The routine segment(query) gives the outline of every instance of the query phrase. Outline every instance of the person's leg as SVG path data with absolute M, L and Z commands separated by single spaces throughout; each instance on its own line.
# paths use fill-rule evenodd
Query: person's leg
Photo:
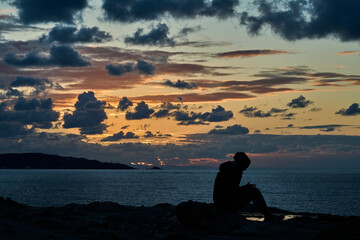
M 251 202 L 253 202 L 256 208 L 262 213 L 266 216 L 270 214 L 264 198 L 261 193 L 260 190 L 255 187 L 248 187 L 250 188 L 241 189 L 238 194 L 225 203 L 224 206 L 230 210 L 234 210 L 236 211 L 241 209 L 245 207 Z

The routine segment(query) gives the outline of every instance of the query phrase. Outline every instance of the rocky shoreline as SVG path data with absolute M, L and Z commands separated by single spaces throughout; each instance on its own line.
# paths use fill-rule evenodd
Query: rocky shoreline
M 188 201 L 175 206 L 168 204 L 161 204 L 151 207 L 139 207 L 125 206 L 111 202 L 95 202 L 88 204 L 71 204 L 61 207 L 32 207 L 18 203 L 8 198 L 6 199 L 0 197 L 0 240 L 37 240 L 64 239 L 68 240 L 83 239 L 93 240 L 98 239 L 105 240 L 140 239 L 179 240 L 209 240 L 222 239 L 226 240 L 245 239 L 313 239 L 317 240 L 328 239 L 360 239 L 360 216 L 346 217 L 323 214 L 305 213 L 295 213 L 273 208 L 272 211 L 277 214 L 285 214 L 286 220 L 281 222 L 269 223 L 261 221 L 261 215 L 251 206 L 238 214 L 223 212 L 217 209 L 211 204 Z

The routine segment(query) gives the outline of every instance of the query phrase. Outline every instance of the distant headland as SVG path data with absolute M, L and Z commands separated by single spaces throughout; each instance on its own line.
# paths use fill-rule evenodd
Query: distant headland
M 101 162 L 97 160 L 90 160 L 83 158 L 68 157 L 64 157 L 56 155 L 52 155 L 40 153 L 9 153 L 7 154 L 0 154 L 0 168 L 5 169 L 136 169 L 134 168 L 123 164 L 117 163 Z

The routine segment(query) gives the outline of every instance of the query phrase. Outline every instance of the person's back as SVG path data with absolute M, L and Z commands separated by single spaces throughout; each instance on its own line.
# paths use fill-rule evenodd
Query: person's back
M 242 172 L 239 168 L 235 166 L 235 162 L 231 162 L 230 161 L 222 163 L 219 167 L 219 172 L 218 172 L 216 177 L 214 186 L 213 197 L 214 203 L 218 206 L 222 205 L 222 203 L 226 202 L 226 200 L 236 195 L 236 193 L 237 193 L 242 176 Z

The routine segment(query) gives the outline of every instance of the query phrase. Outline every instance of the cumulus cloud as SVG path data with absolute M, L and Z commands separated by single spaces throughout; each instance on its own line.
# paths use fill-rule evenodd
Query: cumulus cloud
M 108 75 L 115 76 L 120 76 L 133 71 L 133 65 L 132 63 L 129 63 L 125 64 L 120 64 L 116 65 L 110 64 L 106 65 L 106 68 Z
M 184 80 L 178 80 L 175 82 L 170 81 L 172 80 L 167 80 L 162 84 L 165 86 L 167 86 L 180 89 L 196 89 L 197 87 L 198 86 L 194 83 L 191 83 L 187 82 Z
M 127 36 L 124 40 L 124 42 L 128 44 L 139 45 L 161 46 L 174 46 L 175 42 L 173 38 L 169 38 L 168 36 L 169 32 L 169 27 L 165 24 L 160 24 L 160 22 L 157 26 L 152 28 L 148 33 L 144 33 L 144 29 L 140 28 L 132 35 L 134 36 Z
M 189 112 L 181 111 L 177 111 L 173 113 L 174 116 L 176 121 L 179 121 L 178 125 L 204 125 L 207 123 L 205 123 L 201 120 L 199 120 L 201 113 Z
M 25 0 L 16 0 L 12 3 L 19 11 L 19 17 L 21 22 L 26 24 L 39 23 L 56 22 L 73 23 L 76 15 L 80 13 L 82 10 L 88 6 L 87 0 L 78 0 L 74 1 L 70 0 L 52 0 L 54 1 L 42 0 L 31 1 Z
M 280 35 L 284 39 L 292 41 L 306 38 L 313 39 L 329 37 L 335 37 L 343 41 L 355 41 L 360 39 L 360 32 L 355 23 L 360 21 L 359 10 L 360 12 L 360 2 L 356 0 L 349 0 L 345 2 L 336 0 L 297 1 L 276 1 L 262 0 L 252 2 L 257 8 L 259 15 L 254 17 L 247 12 L 243 12 L 241 18 L 241 24 L 246 25 L 250 34 L 258 34 L 265 26 L 269 26 L 275 33 Z
M 292 99 L 290 103 L 289 103 L 286 105 L 292 108 L 304 108 L 313 103 L 312 101 L 308 100 L 306 100 L 304 96 L 300 95 L 298 98 Z
M 127 63 L 115 65 L 111 64 L 106 65 L 106 68 L 108 75 L 115 76 L 121 76 L 127 73 L 134 72 L 138 72 L 139 74 L 152 75 L 153 75 L 156 68 L 154 65 L 146 61 L 139 59 L 138 59 L 136 64 L 131 63 Z
M 150 131 L 146 131 L 144 137 L 147 138 L 155 137 L 157 136 Z
M 251 117 L 256 118 L 256 117 L 263 118 L 270 117 L 274 116 L 273 113 L 282 113 L 287 111 L 287 109 L 283 109 L 273 108 L 267 112 L 261 111 L 263 110 L 258 110 L 257 107 L 246 107 L 246 106 L 241 110 L 239 112 L 247 117 Z
M 227 121 L 233 117 L 233 112 L 231 111 L 226 111 L 222 106 L 218 105 L 215 109 L 214 107 L 211 112 L 200 113 L 192 112 L 188 112 L 180 110 L 173 113 L 174 116 L 176 121 L 180 121 L 179 125 L 201 125 L 208 124 L 204 122 L 220 122 Z
M 350 108 L 344 109 L 344 108 L 336 112 L 335 114 L 339 114 L 343 116 L 354 116 L 360 114 L 360 110 L 359 105 L 358 103 L 353 103 L 353 104 L 348 107 Z
M 149 75 L 153 75 L 156 67 L 152 64 L 146 61 L 142 60 L 137 60 L 137 63 L 136 68 L 139 72 L 141 74 Z
M 170 114 L 169 110 L 165 109 L 162 109 L 158 110 L 158 111 L 154 113 L 154 117 L 158 118 L 162 118 L 166 117 L 171 116 L 171 112 Z
M 75 104 L 75 110 L 72 114 L 70 113 L 65 113 L 64 118 L 63 116 L 64 122 L 63 128 L 80 128 L 81 134 L 102 134 L 106 129 L 106 125 L 102 122 L 107 119 L 106 111 L 105 113 L 104 108 L 107 102 L 97 100 L 95 96 L 94 92 L 90 91 L 78 95 L 78 100 Z
M 24 93 L 23 92 L 13 88 L 9 87 L 10 88 L 4 89 L 5 93 L 0 93 L 0 99 L 7 99 L 13 97 L 20 97 L 24 95 Z
M 188 106 L 183 106 L 180 104 L 173 104 L 170 102 L 164 102 L 158 107 L 161 109 L 156 112 L 155 112 L 153 116 L 157 118 L 161 118 L 173 116 L 174 115 L 174 111 L 172 110 L 179 110 L 182 108 L 186 109 L 187 107 Z
M 108 33 L 104 31 L 100 31 L 98 27 L 82 27 L 78 30 L 76 26 L 56 25 L 50 31 L 47 36 L 45 35 L 40 39 L 41 41 L 56 42 L 63 44 L 82 43 L 101 43 L 112 40 L 112 36 Z
M 278 50 L 268 49 L 264 49 L 260 50 L 241 50 L 226 52 L 224 52 L 216 54 L 216 57 L 221 58 L 234 58 L 241 57 L 239 58 L 253 57 L 265 55 L 274 55 L 285 54 L 289 54 L 292 52 Z
M 222 106 L 218 105 L 215 109 L 214 107 L 211 112 L 207 112 L 202 114 L 199 118 L 204 121 L 213 122 L 218 122 L 227 121 L 233 117 L 233 112 L 231 111 L 226 111 Z
M 59 112 L 53 111 L 53 102 L 51 98 L 45 99 L 27 99 L 23 97 L 19 97 L 15 102 L 12 109 L 8 107 L 10 103 L 2 102 L 0 106 L 0 122 L 18 123 L 24 125 L 31 125 L 36 128 L 42 128 L 47 129 L 52 127 L 52 122 L 57 121 L 59 117 Z M 16 127 L 16 129 L 22 129 L 24 128 Z
M 183 106 L 180 104 L 174 104 L 170 102 L 162 102 L 160 106 L 160 108 L 168 110 L 172 110 L 177 109 L 177 110 L 181 108 Z
M 150 118 L 150 115 L 154 113 L 154 110 L 149 108 L 148 104 L 147 104 L 143 101 L 141 102 L 139 102 L 135 108 L 135 111 L 133 112 L 128 111 L 126 114 L 126 119 L 129 120 L 137 120 Z
M 225 129 L 213 129 L 208 133 L 211 134 L 219 134 L 230 135 L 247 134 L 249 133 L 249 129 L 240 125 L 236 124 L 232 126 L 229 126 Z
M 119 141 L 123 139 L 135 139 L 140 137 L 136 136 L 133 132 L 127 132 L 126 135 L 123 131 L 119 131 L 121 132 L 116 133 L 111 136 L 106 137 L 100 140 L 104 142 L 110 142 L 108 141 L 112 142 Z
M 22 59 L 18 57 L 13 53 L 9 53 L 5 55 L 4 61 L 9 65 L 20 67 L 41 66 L 50 66 L 73 67 L 83 67 L 91 65 L 91 63 L 83 59 L 80 54 L 76 51 L 70 46 L 62 45 L 58 46 L 54 45 L 50 49 L 50 56 L 48 57 L 41 56 L 38 51 L 34 51 L 29 53 Z
M 133 105 L 132 101 L 127 98 L 128 97 L 123 97 L 119 102 L 117 109 L 123 111 L 124 111 L 130 107 L 133 106 Z
M 239 2 L 238 0 L 214 0 L 210 1 L 198 0 L 190 0 L 186 1 L 176 0 L 172 1 L 162 0 L 161 1 L 155 0 L 135 0 L 131 1 L 121 0 L 104 0 L 102 7 L 108 20 L 124 22 L 133 22 L 145 20 L 155 20 L 167 15 L 177 18 L 187 19 L 202 16 L 225 18 L 235 15 L 235 8 Z

